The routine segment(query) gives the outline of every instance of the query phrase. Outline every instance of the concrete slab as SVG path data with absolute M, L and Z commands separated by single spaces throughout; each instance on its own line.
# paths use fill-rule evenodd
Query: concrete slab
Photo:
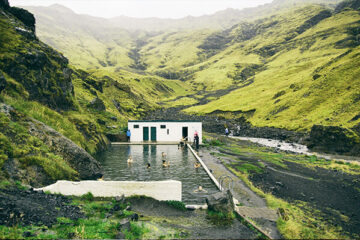
M 69 195 L 80 196 L 89 192 L 90 192 L 96 197 L 112 197 L 124 195 L 128 197 L 136 195 L 142 195 L 154 198 L 155 199 L 163 201 L 167 200 L 171 200 L 182 201 L 182 182 L 173 180 L 163 181 L 144 182 L 128 181 L 78 181 L 80 182 L 65 181 L 61 180 L 56 182 L 56 183 L 36 190 L 50 191 L 52 193 L 59 193 L 63 195 Z
M 263 218 L 272 221 L 276 222 L 278 218 L 278 216 L 276 210 L 270 209 L 265 207 L 263 208 L 257 208 L 244 206 L 240 206 L 239 208 L 238 206 L 238 210 L 243 216 L 248 217 L 254 219 Z

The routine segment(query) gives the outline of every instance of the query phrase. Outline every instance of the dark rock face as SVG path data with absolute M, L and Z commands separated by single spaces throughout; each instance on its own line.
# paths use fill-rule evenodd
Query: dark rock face
M 99 98 L 95 98 L 90 102 L 89 106 L 98 111 L 102 111 L 106 110 L 106 108 L 104 102 Z
M 338 4 L 335 10 L 336 13 L 340 12 L 346 8 L 354 9 L 355 10 L 359 10 L 360 8 L 360 0 L 348 0 L 344 1 Z
M 233 197 L 230 191 L 228 190 L 225 192 L 221 192 L 211 195 L 210 196 L 206 198 L 206 202 L 208 205 L 208 209 L 216 212 L 231 213 L 233 212 L 235 207 L 233 201 Z
M 84 180 L 91 179 L 97 179 L 103 175 L 101 167 L 99 162 L 98 162 L 89 154 L 83 149 L 78 146 L 70 140 L 64 136 L 48 126 L 38 121 L 33 119 L 32 121 L 29 121 L 29 132 L 40 139 L 49 146 L 52 151 L 61 156 L 77 171 L 79 172 L 79 177 Z
M 0 207 L 3 211 L 0 211 L 0 225 L 14 226 L 18 224 L 25 225 L 42 225 L 51 226 L 57 223 L 57 217 L 66 217 L 75 220 L 79 218 L 83 218 L 84 216 L 81 211 L 77 206 L 70 205 L 71 201 L 68 197 L 57 195 L 52 195 L 41 192 L 30 190 L 21 190 L 15 187 L 13 187 L 6 189 L 0 189 Z
M 359 144 L 359 137 L 354 134 L 347 129 L 335 126 L 330 126 L 314 125 L 311 130 L 310 135 L 309 142 L 308 140 L 307 146 L 311 149 L 315 151 L 321 151 L 333 153 L 347 154 L 351 153 L 356 149 Z
M 115 142 L 127 142 L 127 138 L 125 133 L 120 133 L 118 134 L 106 134 L 106 137 L 110 140 L 108 141 Z
M 6 10 L 10 7 L 9 4 L 8 0 L 0 0 L 0 7 Z
M 25 26 L 29 28 L 32 32 L 35 32 L 35 23 L 36 21 L 34 15 L 29 12 L 26 10 L 21 8 L 15 7 L 11 7 L 10 10 L 11 13 L 25 24 Z
M 307 138 L 307 134 L 303 132 L 298 132 L 288 131 L 288 130 L 269 127 L 255 127 L 253 126 L 243 118 L 235 119 L 233 123 L 229 124 L 231 130 L 234 136 L 254 137 L 265 138 L 294 142 L 303 143 L 306 138 Z
M 73 98 L 74 92 L 72 82 L 72 71 L 68 67 L 68 60 L 58 52 L 38 40 L 34 34 L 35 28 L 35 20 L 34 16 L 25 10 L 13 7 L 7 10 L 9 19 L 1 26 L 2 30 L 8 33 L 5 37 L 8 44 L 1 47 L 3 53 L 0 57 L 0 70 L 8 75 L 24 86 L 29 95 L 29 100 L 35 100 L 56 110 L 64 110 L 75 109 Z M 1 0 L 2 6 L 6 6 L 7 1 Z M 21 39 L 19 45 L 19 38 L 12 37 L 20 34 Z M 16 21 L 18 17 L 22 21 Z
M 7 84 L 6 80 L 2 73 L 0 71 L 0 93 L 6 88 Z

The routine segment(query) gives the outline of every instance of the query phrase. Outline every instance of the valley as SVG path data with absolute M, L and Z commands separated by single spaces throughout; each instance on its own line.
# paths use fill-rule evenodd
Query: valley
M 0 208 L 9 208 L 1 219 L 0 238 L 38 237 L 43 238 L 207 238 L 223 234 L 230 238 L 265 238 L 253 226 L 239 216 L 212 216 L 210 212 L 181 212 L 184 203 L 167 203 L 146 199 L 95 199 L 91 196 L 71 198 L 33 191 L 32 187 L 41 187 L 63 179 L 76 181 L 102 179 L 104 172 L 96 156 L 110 147 L 112 141 L 124 141 L 128 120 L 189 120 L 202 122 L 205 134 L 200 151 L 217 175 L 228 174 L 255 197 L 248 199 L 242 190 L 234 193 L 241 201 L 237 207 L 262 207 L 277 211 L 278 221 L 253 219 L 256 226 L 275 229 L 274 236 L 286 238 L 358 238 L 359 210 L 355 207 L 359 196 L 360 110 L 360 0 L 275 0 L 271 3 L 243 10 L 227 9 L 211 15 L 178 19 L 137 19 L 123 16 L 109 19 L 80 14 L 58 4 L 47 7 L 34 6 L 10 7 L 8 0 L 0 0 Z M 302 144 L 320 154 L 310 156 L 223 137 L 225 127 L 230 129 L 231 136 L 263 138 Z M 20 202 L 9 205 L 18 196 L 25 198 L 53 199 L 53 203 L 43 209 L 37 205 L 33 212 L 22 208 Z M 50 219 L 51 225 L 31 226 L 44 213 L 59 216 Z M 142 217 L 139 223 L 132 221 L 125 233 L 120 223 L 138 212 Z M 157 206 L 168 208 L 174 215 L 157 215 Z M 217 226 L 213 221 L 229 221 L 228 217 L 235 225 Z M 75 210 L 75 214 L 60 215 L 59 209 Z M 323 153 L 349 160 L 321 158 Z M 184 215 L 192 219 L 181 224 L 175 223 Z M 154 209 L 143 209 L 144 202 L 153 204 Z M 24 213 L 28 225 L 19 226 Z M 193 223 L 202 225 L 204 229 L 194 228 Z M 257 199 L 258 205 L 251 206 L 252 199 Z M 203 230 L 215 226 L 217 230 Z M 102 229 L 100 236 L 96 228 Z

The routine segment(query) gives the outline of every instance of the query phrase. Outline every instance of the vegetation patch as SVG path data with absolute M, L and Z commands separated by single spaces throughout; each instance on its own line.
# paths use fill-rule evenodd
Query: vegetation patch
M 232 223 L 232 222 L 235 218 L 235 214 L 233 212 L 229 213 L 217 212 L 210 210 L 208 210 L 207 213 L 208 218 L 213 224 L 218 225 L 228 225 Z

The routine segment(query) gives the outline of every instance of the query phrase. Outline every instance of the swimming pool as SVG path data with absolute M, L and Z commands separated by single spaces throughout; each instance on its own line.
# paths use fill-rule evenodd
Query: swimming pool
M 195 158 L 189 149 L 180 149 L 175 145 L 113 145 L 106 151 L 99 154 L 97 158 L 102 165 L 104 170 L 104 180 L 125 181 L 151 181 L 174 180 L 178 180 L 182 182 L 182 201 L 188 204 L 200 204 L 205 203 L 206 196 L 218 192 L 218 190 L 202 167 L 194 169 Z M 162 151 L 166 154 L 166 161 L 170 161 L 170 167 L 162 167 Z M 127 160 L 131 154 L 133 160 L 133 164 L 128 164 Z M 200 192 L 195 191 L 201 186 L 206 191 Z M 151 167 L 147 168 L 149 162 Z

